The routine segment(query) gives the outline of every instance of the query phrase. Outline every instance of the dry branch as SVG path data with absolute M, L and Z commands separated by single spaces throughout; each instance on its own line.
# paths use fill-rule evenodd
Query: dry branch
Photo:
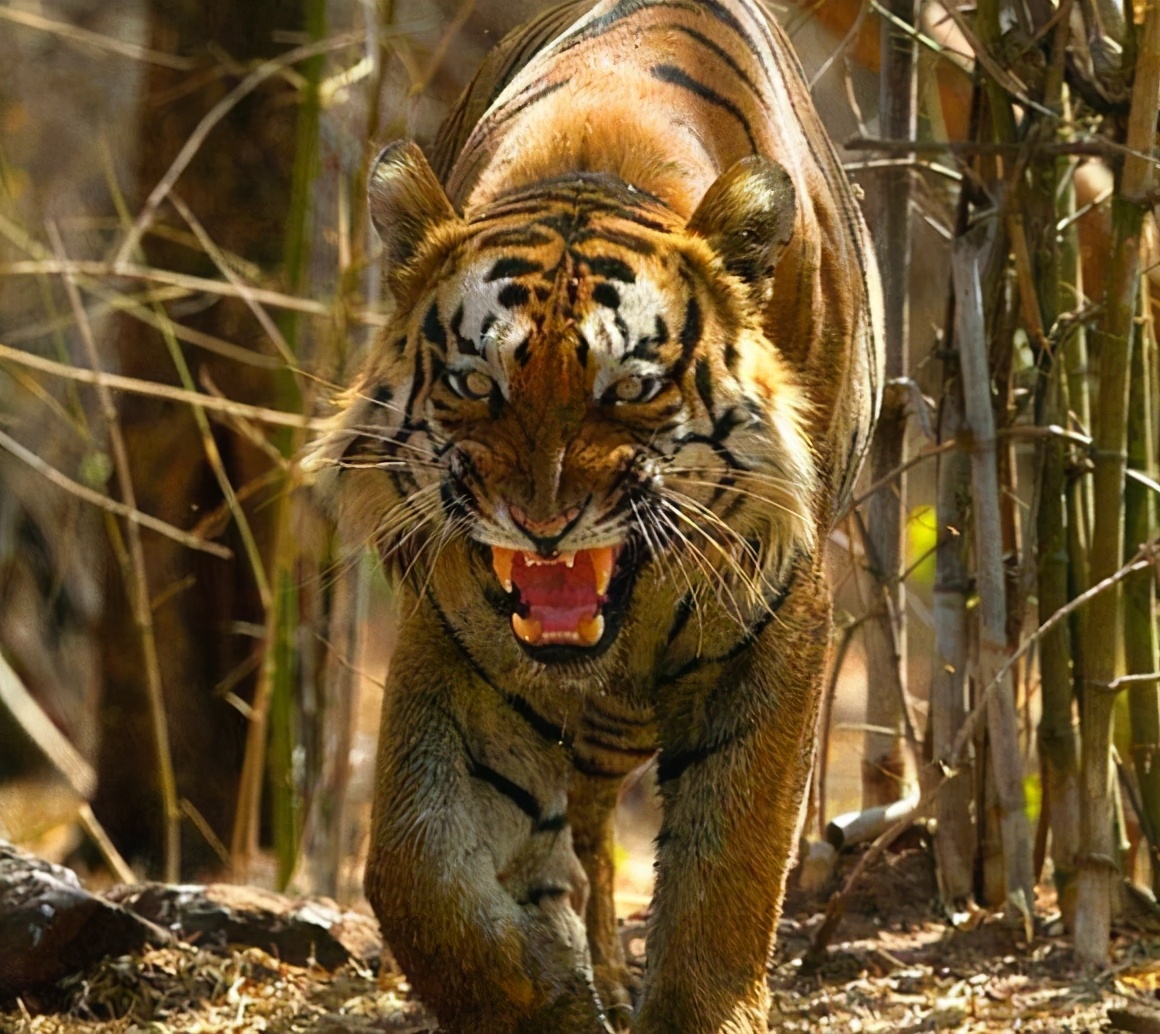
M 198 408 L 275 426 L 319 430 L 327 426 L 326 421 L 308 418 L 300 414 L 260 407 L 197 392 L 180 389 L 167 384 L 139 379 L 111 373 L 98 373 L 51 360 L 0 344 L 0 362 L 9 362 L 65 379 L 88 384 L 101 384 L 110 389 L 187 404 Z

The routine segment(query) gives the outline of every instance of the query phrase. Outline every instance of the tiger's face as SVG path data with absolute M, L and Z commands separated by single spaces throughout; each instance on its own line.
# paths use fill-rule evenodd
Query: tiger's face
M 592 176 L 542 185 L 457 216 L 414 145 L 398 145 L 381 156 L 372 179 L 372 211 L 387 250 L 388 280 L 397 304 L 394 322 L 323 450 L 333 459 L 343 512 L 405 576 L 435 563 L 448 540 L 465 539 L 487 561 L 495 580 L 483 600 L 508 614 L 514 642 L 534 659 L 546 663 L 596 657 L 617 638 L 641 571 L 655 565 L 688 592 L 732 601 L 740 617 L 761 600 L 763 583 L 789 550 L 811 534 L 808 506 L 814 467 L 798 426 L 799 396 L 759 323 L 773 264 L 793 229 L 793 188 L 776 165 L 720 178 L 688 224 L 658 202 L 625 186 Z M 751 194 L 761 187 L 759 213 L 737 205 L 738 182 Z

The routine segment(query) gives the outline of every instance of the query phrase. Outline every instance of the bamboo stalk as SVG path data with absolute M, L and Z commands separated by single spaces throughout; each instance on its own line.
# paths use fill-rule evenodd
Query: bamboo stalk
M 967 763 L 954 769 L 951 759 L 956 735 L 963 722 L 966 710 L 968 651 L 967 601 L 972 587 L 964 556 L 970 467 L 966 451 L 959 450 L 939 460 L 937 506 L 940 540 L 936 556 L 936 574 L 933 596 L 935 643 L 935 663 L 930 689 L 929 755 L 939 770 L 953 771 L 953 779 L 933 804 L 938 829 L 933 842 L 940 893 L 944 901 L 953 905 L 972 896 L 975 831 L 971 818 L 973 771 Z M 945 382 L 939 436 L 948 440 L 962 432 L 961 396 L 956 361 L 953 375 Z M 923 793 L 929 791 L 930 776 L 924 780 Z M 936 769 L 928 766 L 931 777 Z
M 1133 330 L 1139 285 L 1141 233 L 1145 199 L 1152 189 L 1156 112 L 1160 102 L 1160 0 L 1149 0 L 1139 44 L 1126 141 L 1129 150 L 1120 179 L 1120 191 L 1112 200 L 1113 247 L 1101 323 L 1099 411 L 1095 429 L 1094 475 L 1095 521 L 1091 553 L 1091 577 L 1097 580 L 1120 567 L 1124 548 L 1124 512 L 1122 506 L 1126 465 L 1128 396 Z M 1108 959 L 1113 898 L 1118 872 L 1114 856 L 1112 782 L 1109 755 L 1112 731 L 1113 695 L 1086 691 L 1082 709 L 1081 859 L 1077 887 L 1075 944 L 1077 959 L 1088 965 L 1104 965 Z M 1095 683 L 1109 683 L 1116 677 L 1118 637 L 1106 634 L 1092 637 L 1088 678 Z M 1091 628 L 1105 629 L 1119 628 L 1121 592 L 1115 589 L 1092 602 Z
M 1036 236 L 1030 283 L 1019 282 L 1024 305 L 1039 328 L 1036 424 L 1050 426 L 1066 423 L 1064 364 L 1055 358 L 1062 353 L 1059 322 L 1065 306 L 1064 295 L 1079 277 L 1076 250 L 1058 237 L 1057 227 L 1075 208 L 1072 188 L 1063 189 L 1069 162 L 1037 151 L 1030 165 L 1031 184 L 1026 207 Z M 1050 828 L 1054 884 L 1067 928 L 1074 923 L 1074 884 L 1079 825 L 1078 746 L 1073 716 L 1072 647 L 1069 624 L 1063 623 L 1042 638 L 1039 649 L 1041 715 L 1037 731 L 1046 829 Z M 1035 516 L 1038 613 L 1041 621 L 1068 603 L 1071 578 L 1066 506 L 1066 445 L 1060 438 L 1044 438 L 1038 448 L 1039 487 Z M 1063 76 L 1073 0 L 1062 0 L 1052 34 L 1051 59 L 1043 80 L 1043 101 L 1052 111 L 1064 114 Z M 1033 132 L 1048 139 L 1057 135 L 1053 124 L 1039 119 Z
M 1124 616 L 1123 635 L 1125 665 L 1128 673 L 1116 682 L 1135 681 L 1127 695 L 1131 742 L 1130 750 L 1139 789 L 1140 824 L 1150 832 L 1152 890 L 1160 890 L 1160 857 L 1156 853 L 1155 838 L 1160 826 L 1160 684 L 1147 681 L 1160 667 L 1157 633 L 1155 579 L 1152 572 L 1142 572 L 1124 582 Z M 1156 470 L 1152 402 L 1152 357 L 1156 345 L 1147 290 L 1140 294 L 1141 312 L 1132 359 L 1128 435 L 1128 462 L 1132 468 L 1154 477 Z M 1129 478 L 1125 486 L 1125 553 L 1130 553 L 1157 530 L 1157 515 L 1155 495 L 1137 481 Z
M 1037 737 L 1043 769 L 1044 793 L 1052 839 L 1054 880 L 1062 912 L 1069 927 L 1073 920 L 1074 886 L 1079 819 L 1078 784 L 1078 747 L 1074 725 L 1070 627 L 1063 622 L 1043 638 L 1039 650 L 1042 708 Z M 1037 514 L 1038 610 L 1041 621 L 1067 603 L 1069 597 L 1069 559 L 1065 521 L 1065 457 L 1062 442 L 1045 440 L 1040 451 L 1040 496 Z M 1055 368 L 1047 373 L 1040 410 L 1040 420 L 1045 422 L 1059 417 L 1062 369 Z
M 971 463 L 976 579 L 979 598 L 978 665 L 981 684 L 999 683 L 986 708 L 990 763 L 994 769 L 1001 828 L 1009 916 L 1023 922 L 1033 904 L 1032 841 L 1025 809 L 1021 755 L 1019 751 L 1014 681 L 1008 661 L 1006 592 L 1003 560 L 997 460 L 986 343 L 986 323 L 983 292 L 983 271 L 995 245 L 996 224 L 988 220 L 957 239 L 952 251 L 952 272 L 955 290 L 956 334 L 961 359 L 965 417 L 972 436 Z
M 905 720 L 906 663 L 905 588 L 898 576 L 902 561 L 906 503 L 905 475 L 899 474 L 896 492 L 878 492 L 868 501 L 866 550 L 871 574 L 880 590 L 869 594 L 875 601 L 864 631 L 868 678 L 866 724 L 898 731 L 887 734 L 872 732 L 865 735 L 862 775 L 863 808 L 886 805 L 901 797 L 907 772 L 900 734 Z M 876 238 L 883 277 L 887 379 L 896 381 L 908 375 L 910 235 L 909 231 L 910 171 L 906 167 L 882 170 L 878 186 L 881 200 Z M 916 134 L 916 43 L 912 32 L 917 20 L 916 0 L 885 0 L 892 18 L 882 19 L 881 40 L 880 117 L 884 135 L 898 140 L 913 140 Z M 902 466 L 906 427 L 906 396 L 901 390 L 887 390 L 875 437 L 870 477 L 875 481 Z

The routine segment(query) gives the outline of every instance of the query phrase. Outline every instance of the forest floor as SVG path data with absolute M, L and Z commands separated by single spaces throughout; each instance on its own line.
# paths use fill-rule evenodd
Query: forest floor
M 1114 1030 L 1160 1033 L 1160 933 L 1134 930 L 1116 937 L 1113 965 L 1099 976 L 1084 975 L 1072 965 L 1070 947 L 1049 914 L 1050 902 L 1039 902 L 1039 931 L 1030 944 L 984 912 L 961 918 L 957 927 L 931 911 L 937 894 L 928 853 L 920 846 L 885 855 L 865 873 L 850 900 L 845 917 L 821 965 L 811 968 L 801 962 L 822 916 L 824 899 L 791 892 L 770 971 L 775 1030 L 838 1032 L 982 1032 L 1035 1031 L 1077 1034 Z M 318 1034 L 377 1031 L 418 1032 L 434 1028 L 431 1019 L 411 996 L 404 978 L 348 965 L 334 972 L 285 964 L 256 948 L 240 948 L 226 954 L 181 945 L 114 959 L 65 980 L 51 995 L 0 1014 L 0 1031 L 24 1034 L 151 1034 L 163 1032 L 312 1032 Z M 624 929 L 626 947 L 639 965 L 644 931 L 639 916 L 629 916 Z

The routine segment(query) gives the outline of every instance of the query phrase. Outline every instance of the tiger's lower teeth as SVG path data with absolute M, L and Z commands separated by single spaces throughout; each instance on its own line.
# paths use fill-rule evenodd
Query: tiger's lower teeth
M 529 645 L 544 645 L 551 644 L 593 646 L 602 638 L 605 628 L 604 615 L 598 614 L 591 618 L 582 620 L 575 631 L 563 631 L 557 630 L 545 633 L 541 622 L 513 612 L 511 622 L 514 633 L 524 642 Z
M 530 645 L 535 645 L 542 639 L 542 626 L 540 622 L 533 619 L 524 618 L 517 613 L 513 613 L 511 619 L 513 630 L 519 638 Z

